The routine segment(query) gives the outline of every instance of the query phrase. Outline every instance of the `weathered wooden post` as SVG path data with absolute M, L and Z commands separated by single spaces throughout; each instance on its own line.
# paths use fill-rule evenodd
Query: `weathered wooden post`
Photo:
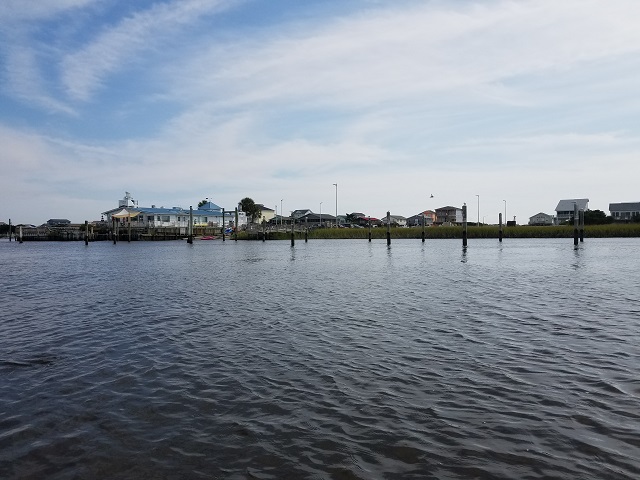
M 85 245 L 87 246 L 89 242 L 89 231 L 88 222 L 89 221 L 85 220 Z
M 112 228 L 113 242 L 114 246 L 117 242 L 116 237 L 117 239 L 116 222 L 116 218 L 112 216 Z
M 503 224 L 502 213 L 499 213 L 499 242 L 502 242 L 503 238 Z
M 23 242 L 23 234 L 22 225 L 20 225 L 19 228 L 19 243 L 22 244 Z
M 131 215 L 129 212 L 128 223 L 128 243 L 132 242 L 131 241 L 131 236 L 132 224 L 131 219 Z
M 371 242 L 372 240 L 371 223 L 371 218 L 369 215 L 368 222 L 368 241 Z
M 193 210 L 191 205 L 190 207 L 189 219 L 188 236 L 187 243 L 192 245 L 193 241 Z
M 235 210 L 235 214 L 234 233 L 234 239 L 237 243 L 238 237 L 238 220 L 239 216 L 238 211 L 238 207 L 236 207 Z
M 266 240 L 266 220 L 263 216 L 262 223 L 263 231 L 263 235 L 262 239 L 264 243 Z
M 9 219 L 9 231 L 8 229 L 9 242 L 11 242 L 12 231 L 11 224 L 11 219 Z
M 421 238 L 423 244 L 425 241 L 425 215 L 423 212 L 422 217 L 422 236 Z
M 579 236 L 580 242 L 584 242 L 584 229 L 585 213 L 584 209 L 580 209 L 579 214 Z
M 463 248 L 467 248 L 467 240 L 468 236 L 467 227 L 467 208 L 466 203 L 464 203 L 462 209 L 463 225 L 462 240 L 463 244 Z
M 579 235 L 579 231 L 578 227 L 579 223 L 578 212 L 578 208 L 576 203 L 574 203 L 574 246 L 578 247 Z
M 291 216 L 291 246 L 293 247 L 295 243 L 294 232 L 295 220 L 293 217 L 293 213 Z
M 390 246 L 391 244 L 390 224 L 390 213 L 388 210 L 387 215 L 387 230 L 386 234 L 387 240 L 387 245 Z
M 308 217 L 305 217 L 305 227 L 304 238 L 306 244 L 308 241 Z
M 223 243 L 225 240 L 225 232 L 226 228 L 225 221 L 225 210 L 223 207 L 222 212 L 222 235 Z

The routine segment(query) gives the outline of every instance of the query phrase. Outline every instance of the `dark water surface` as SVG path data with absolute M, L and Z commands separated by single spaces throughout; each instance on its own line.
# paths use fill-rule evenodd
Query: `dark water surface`
M 496 240 L 472 240 L 465 255 L 458 240 L 395 241 L 389 250 L 383 241 L 299 241 L 292 250 L 288 242 L 200 242 L 118 243 L 0 243 L 0 479 L 150 478 L 155 479 L 209 478 L 234 479 L 561 478 L 640 479 L 640 239 L 589 239 L 575 252 L 571 240 L 507 240 L 500 246 Z

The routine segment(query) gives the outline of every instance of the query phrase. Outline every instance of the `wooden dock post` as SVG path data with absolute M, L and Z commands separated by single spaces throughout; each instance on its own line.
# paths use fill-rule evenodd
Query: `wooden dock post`
M 9 228 L 8 232 L 9 242 L 11 242 L 12 231 L 11 224 L 11 219 L 9 219 L 9 224 L 8 222 Z
M 580 242 L 584 242 L 584 229 L 585 213 L 584 209 L 580 209 L 579 212 L 579 238 Z
M 304 238 L 306 244 L 308 241 L 308 217 L 305 217 L 305 227 Z
M 19 243 L 22 244 L 23 242 L 23 234 L 22 225 L 20 225 L 19 228 Z
M 463 225 L 462 240 L 463 248 L 467 247 L 468 232 L 467 231 L 467 208 L 466 203 L 464 203 L 462 209 Z
M 369 215 L 368 222 L 368 242 L 371 242 L 372 240 L 371 223 L 371 218 Z
M 235 208 L 235 213 L 234 232 L 234 239 L 237 243 L 238 237 L 238 216 L 239 218 L 238 211 L 238 207 Z
M 574 247 L 578 247 L 579 235 L 579 231 L 578 226 L 579 222 L 578 213 L 578 209 L 577 204 L 574 203 Z
M 129 212 L 128 223 L 128 243 L 132 242 L 131 241 L 131 232 L 132 228 L 131 221 L 131 215 Z
M 225 221 L 225 210 L 223 207 L 222 212 L 222 239 L 224 243 L 225 241 L 225 232 L 226 228 Z
M 190 207 L 189 222 L 188 236 L 187 243 L 192 245 L 193 241 L 193 209 L 191 205 Z
M 423 244 L 425 241 L 425 215 L 423 212 L 422 217 L 422 234 L 421 239 Z
M 85 245 L 88 246 L 89 242 L 89 231 L 88 222 L 89 221 L 85 220 Z
M 503 224 L 502 213 L 499 213 L 499 242 L 502 242 L 503 238 Z
M 112 215 L 112 228 L 113 244 L 115 245 L 117 242 L 116 222 L 116 217 L 115 219 Z
M 293 217 L 293 215 L 291 215 L 291 247 L 293 247 L 295 243 L 294 232 L 295 220 Z
M 387 245 L 390 246 L 391 244 L 390 224 L 390 213 L 388 210 L 387 215 L 387 230 L 386 234 L 387 240 Z
M 262 239 L 264 243 L 266 240 L 266 220 L 263 216 L 262 225 L 263 235 Z

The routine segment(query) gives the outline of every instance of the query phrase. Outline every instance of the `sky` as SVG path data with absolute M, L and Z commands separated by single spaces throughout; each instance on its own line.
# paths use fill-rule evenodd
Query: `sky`
M 437 207 L 469 205 L 469 220 L 496 224 L 500 212 L 522 224 L 539 212 L 553 214 L 559 199 L 590 198 L 589 208 L 608 212 L 608 203 L 640 201 L 640 5 L 637 0 L 388 0 L 1 0 L 0 5 L 0 221 L 40 225 L 51 218 L 66 218 L 74 222 L 99 220 L 102 212 L 116 207 L 127 190 L 141 206 L 188 207 L 205 198 L 232 210 L 244 196 L 286 214 L 297 208 L 334 214 L 341 213 L 361 212 L 378 218 L 390 213 L 407 217 Z

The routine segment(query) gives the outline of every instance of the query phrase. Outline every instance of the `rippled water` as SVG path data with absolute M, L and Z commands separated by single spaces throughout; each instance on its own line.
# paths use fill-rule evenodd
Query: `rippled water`
M 223 242 L 93 243 L 0 243 L 0 477 L 4 479 L 140 478 L 319 479 L 438 478 L 640 478 L 640 239 L 588 239 L 575 251 L 571 240 L 507 240 L 500 246 L 496 240 L 472 240 L 465 254 L 458 240 L 394 241 L 389 250 L 383 241 L 299 241 L 293 249 L 288 242 Z

